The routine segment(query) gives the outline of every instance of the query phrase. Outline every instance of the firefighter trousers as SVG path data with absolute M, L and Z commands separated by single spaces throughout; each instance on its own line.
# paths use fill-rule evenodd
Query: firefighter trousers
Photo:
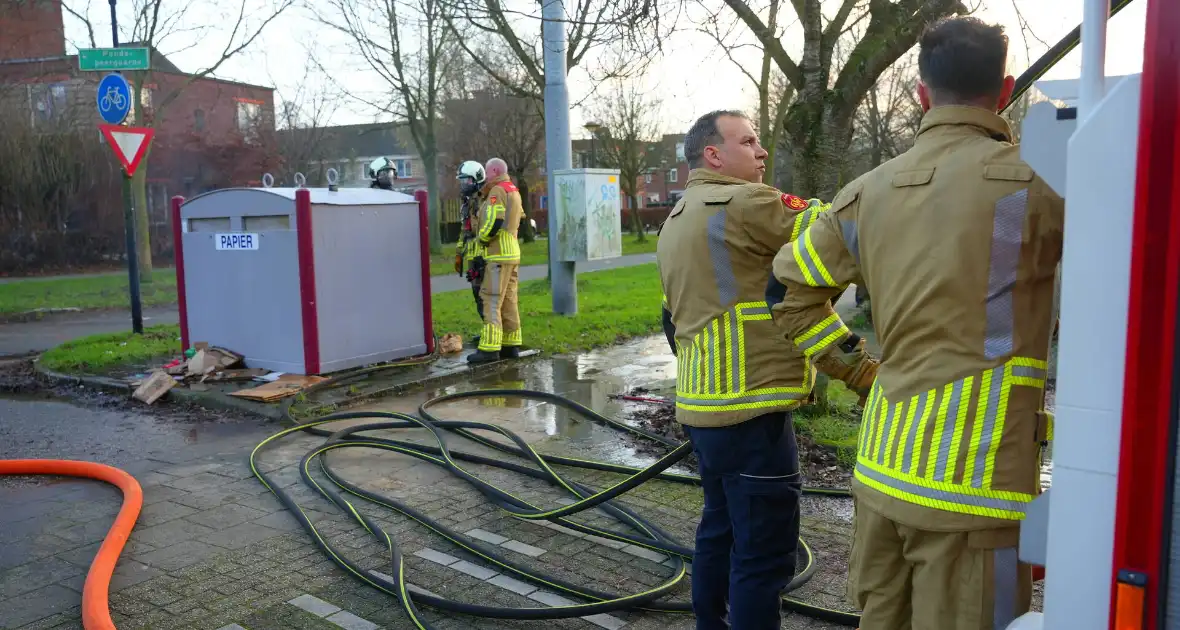
M 1004 630 L 1015 618 L 1030 610 L 1032 590 L 1032 567 L 1017 561 L 1018 527 L 964 532 L 929 531 L 903 525 L 887 518 L 857 500 L 855 507 L 853 542 L 849 565 L 848 596 L 850 603 L 863 611 L 859 630 Z
M 517 301 L 518 271 L 519 265 L 515 263 L 488 263 L 481 284 L 480 298 L 483 304 L 483 325 L 478 349 L 487 352 L 497 352 L 503 347 L 522 346 L 522 339 Z
M 798 452 L 790 412 L 771 412 L 732 426 L 711 428 L 685 427 L 697 458 L 704 495 L 704 507 L 696 535 L 693 561 L 692 604 L 698 630 L 777 630 L 780 626 L 780 596 L 795 573 L 800 523 L 799 505 L 802 488 L 798 465 Z

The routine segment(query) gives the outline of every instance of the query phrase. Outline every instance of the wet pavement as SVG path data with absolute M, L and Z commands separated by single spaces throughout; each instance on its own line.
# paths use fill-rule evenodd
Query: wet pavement
M 119 630 L 134 628 L 397 628 L 413 627 L 394 598 L 362 584 L 330 561 L 251 472 L 246 459 L 256 443 L 280 428 L 280 424 L 216 414 L 144 412 L 118 404 L 76 404 L 0 397 L 0 457 L 77 457 L 119 465 L 134 473 L 144 487 L 146 507 L 124 553 L 112 587 L 111 606 Z M 666 581 L 673 573 L 664 554 L 509 517 L 465 482 L 444 470 L 397 453 L 367 449 L 340 449 L 329 454 L 334 470 L 364 488 L 401 500 L 456 531 L 495 546 L 535 569 L 580 584 L 622 593 L 640 592 Z M 97 482 L 42 480 L 0 484 L 0 629 L 77 628 L 80 591 L 85 569 L 118 506 L 118 492 Z M 671 387 L 675 364 L 662 337 L 652 337 L 586 355 L 528 361 L 498 369 L 471 382 L 364 402 L 369 410 L 414 412 L 420 402 L 442 391 L 498 387 L 531 388 L 563 394 L 608 416 L 626 420 L 629 404 L 610 397 L 640 386 L 659 393 Z M 571 599 L 510 577 L 406 517 L 357 500 L 357 509 L 376 518 L 407 554 L 407 579 L 418 587 L 459 601 L 516 607 L 559 606 Z M 436 416 L 496 423 L 516 431 L 539 451 L 638 465 L 649 464 L 657 455 L 638 449 L 635 440 L 547 403 L 505 397 L 447 403 L 434 409 Z M 299 480 L 297 464 L 322 439 L 296 433 L 260 453 L 259 465 L 293 496 L 326 539 L 365 569 L 392 572 L 386 547 Z M 842 610 L 849 527 L 839 500 L 825 500 L 805 507 L 804 529 L 821 565 L 814 579 L 796 595 Z M 423 606 L 425 617 L 438 628 L 578 628 L 691 629 L 689 616 L 618 611 L 591 618 L 528 622 L 499 622 L 442 612 Z M 701 506 L 699 489 L 684 485 L 653 481 L 619 499 L 684 543 L 690 543 Z M 569 498 L 546 484 L 503 469 L 471 464 L 469 471 L 538 505 L 555 507 Z M 598 489 L 619 482 L 621 475 L 561 467 L 563 475 Z M 784 619 L 783 628 L 837 628 L 792 614 Z M 601 512 L 581 512 L 574 520 L 619 528 Z M 484 455 L 493 451 L 457 437 L 447 437 L 455 448 Z M 426 440 L 421 429 L 386 433 L 401 439 Z M 675 589 L 672 599 L 687 601 L 687 582 Z

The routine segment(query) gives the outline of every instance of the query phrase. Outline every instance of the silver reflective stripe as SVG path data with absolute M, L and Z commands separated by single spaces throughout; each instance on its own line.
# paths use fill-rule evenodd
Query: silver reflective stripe
M 771 311 L 768 306 L 752 306 L 750 307 L 743 307 L 741 310 L 742 315 L 746 316 L 765 315 L 769 315 Z
M 995 204 L 988 282 L 984 352 L 986 358 L 993 359 L 1012 353 L 1013 348 L 1013 330 L 1014 322 L 1012 290 L 1015 285 L 1022 244 L 1024 220 L 1027 212 L 1028 190 L 1024 189 L 1003 198 Z
M 993 434 L 999 415 L 999 401 L 1005 384 L 1003 380 L 1004 374 L 1004 366 L 991 369 L 990 388 L 987 400 L 979 402 L 986 404 L 983 413 L 983 426 L 979 445 L 976 453 L 971 485 L 976 488 L 983 488 L 983 483 L 987 458 L 992 445 Z M 976 421 L 980 421 L 977 416 Z
M 798 238 L 802 233 L 810 224 L 811 218 L 816 211 L 809 207 L 807 210 L 797 215 L 795 219 L 791 239 L 792 241 Z
M 706 356 L 707 370 L 705 387 L 701 390 L 709 393 L 717 393 L 713 387 L 715 373 L 716 355 L 714 344 L 715 340 L 712 333 L 711 325 L 706 325 L 704 331 L 704 345 L 706 349 Z
M 918 428 L 927 403 L 927 398 L 930 392 L 923 392 L 917 397 L 915 410 L 912 421 L 909 428 L 909 433 L 903 457 L 902 470 L 908 472 L 911 468 L 913 454 L 915 450 L 917 440 L 921 437 L 925 436 L 918 436 Z M 920 453 L 921 449 L 917 447 L 917 451 Z
M 855 221 L 847 220 L 841 220 L 840 223 L 844 241 L 847 249 L 852 255 L 859 265 L 859 245 L 857 227 Z
M 781 401 L 793 401 L 803 399 L 807 394 L 791 392 L 737 396 L 717 399 L 704 399 L 681 396 L 677 395 L 677 402 L 681 404 L 700 406 L 709 406 L 716 407 L 751 403 Z
M 490 292 L 491 298 L 490 302 L 486 307 L 491 310 L 484 310 L 487 315 L 487 322 L 498 326 L 502 325 L 500 314 L 500 302 L 501 298 L 500 289 L 500 276 L 502 272 L 501 266 L 493 263 L 490 267 L 490 272 L 489 277 L 491 290 Z
M 1017 366 L 1015 365 L 1011 367 L 1011 375 L 1015 377 L 1027 377 L 1040 379 L 1044 379 L 1047 375 L 1047 371 L 1043 369 L 1027 366 Z
M 934 500 L 965 506 L 1007 511 L 1023 514 L 1028 503 L 1024 501 L 976 496 L 934 489 L 896 479 L 870 469 L 859 462 L 856 469 L 857 474 L 904 493 Z
M 947 469 L 947 463 L 951 448 L 952 441 L 955 431 L 959 408 L 962 403 L 964 380 L 959 380 L 954 383 L 947 410 L 941 441 L 937 455 L 934 480 L 949 480 Z M 954 471 L 953 466 L 949 475 L 953 475 Z
M 994 550 L 993 630 L 1004 630 L 1016 619 L 1016 601 L 1019 582 L 1018 563 L 1018 551 L 1014 547 Z
M 809 350 L 825 340 L 830 335 L 844 328 L 844 324 L 839 318 L 835 318 L 834 320 L 817 333 L 810 337 L 807 341 L 800 343 L 796 343 L 797 349 L 805 353 Z
M 719 293 L 721 304 L 728 305 L 736 301 L 738 293 L 738 286 L 731 263 L 725 235 L 727 219 L 727 212 L 723 209 L 708 219 L 707 226 L 708 248 Z
M 807 232 L 806 230 L 794 241 L 794 250 L 796 254 L 802 261 L 814 282 L 813 286 L 822 287 L 830 286 L 824 277 L 806 245 L 807 239 Z
M 877 457 L 877 463 L 884 465 L 886 456 L 889 450 L 890 432 L 898 405 L 894 404 L 887 404 L 885 423 L 882 428 L 882 432 Z

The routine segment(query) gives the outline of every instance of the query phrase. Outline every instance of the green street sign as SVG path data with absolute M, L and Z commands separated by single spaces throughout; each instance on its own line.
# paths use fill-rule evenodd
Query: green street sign
M 79 49 L 79 71 L 117 71 L 150 70 L 150 49 L 145 47 L 133 48 L 120 48 Z

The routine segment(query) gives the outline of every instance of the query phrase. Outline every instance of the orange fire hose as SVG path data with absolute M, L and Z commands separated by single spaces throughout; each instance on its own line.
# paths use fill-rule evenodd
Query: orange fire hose
M 49 460 L 30 459 L 26 460 L 0 460 L 0 475 L 56 475 L 89 478 L 103 481 L 119 487 L 124 497 L 122 506 L 90 566 L 84 585 L 82 600 L 82 620 L 85 630 L 117 630 L 109 614 L 108 598 L 110 581 L 120 554 L 124 547 L 141 511 L 143 500 L 142 489 L 134 477 L 122 470 L 98 463 L 70 460 Z

